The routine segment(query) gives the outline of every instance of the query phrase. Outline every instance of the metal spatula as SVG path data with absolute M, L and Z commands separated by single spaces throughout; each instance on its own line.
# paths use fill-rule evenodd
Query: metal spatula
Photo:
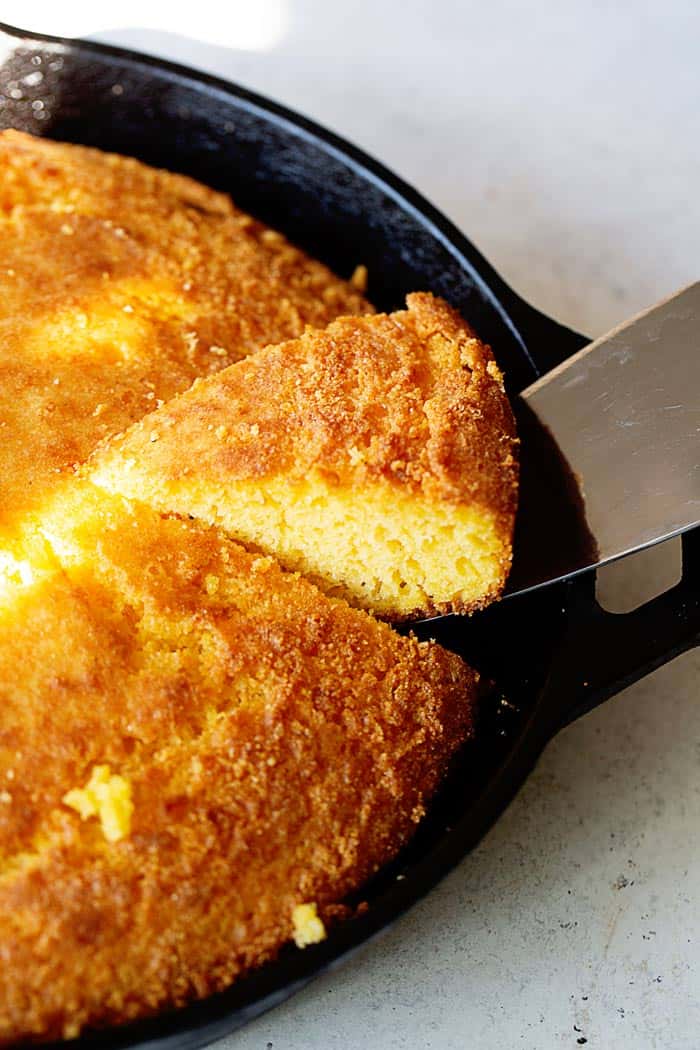
M 607 563 L 700 525 L 700 281 L 596 340 L 526 389 L 516 405 L 522 444 L 521 499 L 513 567 L 505 596 L 522 593 Z

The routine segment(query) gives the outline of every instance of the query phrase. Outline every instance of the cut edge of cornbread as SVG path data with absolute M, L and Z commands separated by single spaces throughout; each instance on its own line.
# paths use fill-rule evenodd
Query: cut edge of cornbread
M 476 611 L 497 598 L 510 566 L 510 547 L 497 539 L 498 523 L 491 511 L 474 506 L 447 505 L 403 493 L 382 481 L 366 483 L 361 493 L 362 513 L 361 531 L 352 519 L 359 495 L 351 486 L 330 486 L 313 473 L 303 481 L 271 478 L 252 499 L 249 485 L 232 482 L 226 485 L 226 502 L 203 481 L 192 479 L 184 486 L 174 483 L 161 495 L 156 482 L 148 489 L 148 503 L 164 512 L 189 516 L 218 527 L 247 548 L 274 556 L 287 571 L 300 572 L 326 593 L 386 619 L 403 620 L 443 613 Z M 129 491 L 98 470 L 91 479 L 109 492 Z M 323 542 L 330 530 L 334 539 L 331 546 Z M 298 536 L 304 535 L 304 545 L 299 545 Z

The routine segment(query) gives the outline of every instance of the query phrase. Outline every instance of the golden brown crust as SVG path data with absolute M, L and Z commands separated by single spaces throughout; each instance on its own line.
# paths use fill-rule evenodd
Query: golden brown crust
M 14 129 L 0 130 L 0 194 L 1 210 L 9 215 L 15 208 L 44 206 L 61 211 L 74 211 L 125 220 L 136 213 L 147 227 L 149 215 L 167 214 L 184 205 L 207 214 L 225 216 L 235 214 L 235 208 L 227 195 L 217 192 L 190 178 L 145 165 L 134 158 L 34 136 Z
M 162 401 L 189 387 L 195 377 L 213 373 L 269 342 L 299 335 L 307 324 L 324 324 L 339 315 L 372 309 L 350 283 L 337 278 L 273 231 L 238 210 L 228 198 L 184 177 L 149 168 L 135 160 L 7 131 L 0 133 L 0 446 L 0 525 L 15 525 L 29 510 L 38 508 L 54 487 L 60 471 L 85 458 L 100 439 L 123 428 Z
M 454 310 L 428 293 L 415 293 L 407 297 L 408 309 L 394 314 L 340 318 L 323 330 L 308 330 L 300 339 L 267 348 L 206 381 L 200 381 L 99 450 L 93 458 L 95 467 L 129 456 L 146 465 L 149 477 L 176 481 L 189 476 L 205 477 L 218 485 L 230 481 L 263 479 L 276 474 L 302 479 L 314 470 L 340 484 L 381 480 L 436 501 L 476 503 L 511 521 L 517 497 L 516 427 L 491 350 L 479 341 Z
M 437 383 L 424 405 L 429 436 L 426 446 L 426 464 L 423 468 L 422 485 L 427 495 L 434 493 L 436 498 L 477 503 L 492 511 L 511 526 L 516 506 L 518 477 L 516 428 L 512 410 L 504 389 L 503 376 L 495 361 L 491 348 L 480 341 L 456 311 L 439 299 L 427 293 L 415 293 L 407 297 L 408 312 L 414 314 L 416 337 L 430 346 L 442 359 L 443 372 L 435 370 Z M 462 367 L 456 368 L 455 351 Z
M 43 223 L 47 209 L 70 223 L 72 216 L 90 217 L 141 248 L 158 272 L 165 268 L 207 329 L 200 334 L 200 352 L 207 363 L 206 350 L 213 344 L 223 347 L 219 368 L 264 345 L 300 333 L 307 324 L 323 325 L 339 315 L 370 312 L 372 308 L 351 283 L 337 278 L 326 267 L 289 243 L 284 236 L 239 210 L 228 197 L 186 177 L 150 167 L 128 157 L 33 137 L 11 130 L 0 132 L 0 212 L 10 217 L 36 215 Z M 63 273 L 64 245 L 58 245 L 58 266 L 53 268 L 50 248 L 43 258 L 43 269 Z M 39 282 L 34 282 L 38 297 L 43 296 Z M 25 265 L 37 262 L 32 252 Z
M 318 901 L 321 914 L 390 858 L 411 834 L 452 753 L 470 732 L 476 677 L 457 657 L 432 644 L 400 637 L 370 617 L 322 595 L 309 583 L 242 549 L 214 530 L 153 514 L 144 508 L 86 493 L 87 507 L 75 503 L 48 527 L 64 566 L 5 600 L 0 621 L 0 1041 L 74 1034 L 83 1025 L 122 1021 L 209 994 L 273 955 L 292 933 L 292 908 L 303 901 Z M 95 821 L 84 821 L 60 801 L 66 790 L 85 784 L 94 765 L 105 762 L 131 783 L 134 808 L 130 836 L 108 844 Z

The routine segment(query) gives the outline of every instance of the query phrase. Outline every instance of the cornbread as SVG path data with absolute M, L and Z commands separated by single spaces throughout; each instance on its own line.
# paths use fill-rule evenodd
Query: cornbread
M 196 376 L 212 374 L 265 344 L 299 335 L 307 324 L 323 325 L 339 315 L 371 309 L 357 290 L 234 206 L 227 197 L 184 177 L 149 168 L 135 160 L 6 130 L 0 133 L 0 532 L 0 538 L 19 527 L 27 514 L 38 513 L 61 480 L 62 472 L 85 459 L 99 440 L 124 428 L 163 401 L 188 388 Z
M 303 572 L 326 592 L 392 619 L 481 608 L 500 594 L 510 566 L 517 483 L 515 428 L 502 377 L 490 351 L 446 303 L 424 292 L 407 296 L 407 310 L 387 315 L 343 318 L 282 345 L 271 346 L 209 378 L 159 408 L 96 453 L 89 467 L 90 478 L 108 491 L 139 497 L 161 511 L 185 514 L 222 527 L 237 540 L 277 557 L 286 568 Z
M 312 583 L 281 570 L 272 558 L 247 552 L 215 528 L 168 517 L 75 480 L 44 507 L 40 529 L 15 543 L 0 574 L 0 1041 L 76 1036 L 84 1026 L 121 1022 L 208 995 L 274 955 L 286 940 L 309 943 L 322 937 L 336 903 L 396 853 L 412 833 L 456 748 L 471 732 L 476 677 L 459 658 L 436 645 L 398 636 L 386 625 L 319 592 Z M 100 819 L 101 804 L 128 796 L 128 820 L 117 818 L 116 835 Z
M 297 947 L 302 948 L 321 941 L 327 936 L 324 925 L 318 914 L 317 905 L 313 902 L 298 905 L 292 910 L 293 938 Z
M 398 619 L 436 611 L 469 611 L 498 596 L 508 569 L 517 477 L 513 421 L 492 354 L 447 305 L 427 294 L 409 296 L 407 311 L 375 317 L 364 295 L 368 274 L 362 259 L 344 282 L 210 188 L 127 158 L 5 131 L 0 134 L 0 799 L 0 1044 L 73 1037 L 83 1030 L 143 1017 L 214 993 L 279 953 L 317 945 L 347 908 L 342 902 L 407 843 L 456 750 L 471 736 L 479 676 L 441 646 L 398 635 L 363 609 Z
M 73 788 L 63 796 L 63 802 L 78 812 L 83 820 L 93 816 L 99 817 L 103 834 L 108 841 L 114 842 L 128 835 L 130 831 L 133 806 L 130 783 L 119 775 L 112 774 L 108 765 L 95 766 L 85 788 Z

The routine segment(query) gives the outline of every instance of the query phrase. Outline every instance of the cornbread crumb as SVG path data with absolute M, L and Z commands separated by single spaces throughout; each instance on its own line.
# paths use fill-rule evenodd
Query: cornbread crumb
M 196 333 L 192 331 L 187 331 L 183 333 L 183 337 L 187 352 L 193 354 L 196 350 L 198 345 L 199 339 Z
M 205 589 L 207 594 L 211 596 L 217 593 L 220 582 L 218 577 L 213 574 L 207 574 L 205 577 Z
M 260 234 L 260 238 L 264 243 L 274 245 L 283 243 L 284 238 L 280 232 L 270 229 L 266 229 Z
M 25 586 L 29 586 L 33 583 L 34 577 L 31 565 L 28 560 L 15 558 L 9 551 L 0 551 L 0 583 L 4 577 L 9 581 L 16 580 Z
M 298 905 L 292 910 L 293 936 L 295 944 L 302 949 L 310 945 L 323 941 L 327 936 L 324 924 L 318 915 L 316 903 L 312 902 Z
M 348 455 L 351 466 L 355 466 L 363 462 L 365 455 L 363 451 L 355 446 L 353 445 L 348 448 Z
M 350 279 L 350 284 L 359 292 L 363 293 L 367 290 L 368 276 L 368 271 L 366 265 L 357 265 Z
M 99 816 L 104 837 L 110 842 L 115 842 L 127 836 L 130 832 L 133 803 L 131 799 L 131 786 L 122 776 L 111 774 L 109 765 L 99 765 L 94 767 L 89 781 L 84 789 L 72 789 L 63 796 L 63 803 L 77 811 L 83 821 L 92 816 Z

